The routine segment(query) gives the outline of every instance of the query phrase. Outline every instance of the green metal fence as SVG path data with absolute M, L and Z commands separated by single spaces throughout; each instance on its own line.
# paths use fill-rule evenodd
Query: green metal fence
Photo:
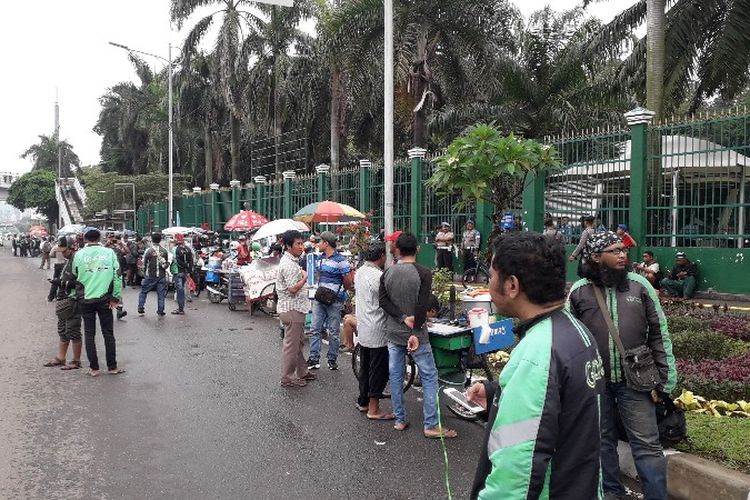
M 314 174 L 307 174 L 299 177 L 292 183 L 292 212 L 294 213 L 309 204 L 317 201 L 318 191 L 318 176 Z
M 732 248 L 743 247 L 743 240 L 750 237 L 747 221 L 750 214 L 750 202 L 747 183 L 750 169 L 750 116 L 745 114 L 738 116 L 724 116 L 695 121 L 662 124 L 651 128 L 649 132 L 649 195 L 647 205 L 647 245 L 666 246 Z
M 626 130 L 598 132 L 583 137 L 561 137 L 551 138 L 550 142 L 560 153 L 565 169 L 547 176 L 545 191 L 545 214 L 551 215 L 567 243 L 576 243 L 580 236 L 582 227 L 582 216 L 593 216 L 597 218 L 596 226 L 610 229 L 629 221 L 630 195 L 630 132 Z

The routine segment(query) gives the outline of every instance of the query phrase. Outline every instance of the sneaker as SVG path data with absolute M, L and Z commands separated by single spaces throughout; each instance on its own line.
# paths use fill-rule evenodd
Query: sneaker
M 319 360 L 308 359 L 307 366 L 309 370 L 315 369 L 319 369 L 321 365 Z
M 116 314 L 118 320 L 122 319 L 123 318 L 128 314 L 127 311 L 123 310 L 118 310 Z
M 338 366 L 336 361 L 333 361 L 329 360 L 328 363 L 328 369 L 331 370 L 338 370 Z
M 166 315 L 166 313 L 164 312 L 157 312 L 157 315 L 160 317 L 162 317 Z
M 171 314 L 176 315 L 183 315 L 185 314 L 183 310 L 175 310 L 171 312 Z
M 141 308 L 138 309 L 138 314 L 142 316 L 145 314 L 145 310 Z

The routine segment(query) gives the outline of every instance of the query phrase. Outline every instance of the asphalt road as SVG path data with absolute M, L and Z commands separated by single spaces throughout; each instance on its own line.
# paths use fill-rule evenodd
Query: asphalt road
M 56 368 L 42 368 L 43 362 L 53 355 L 58 340 L 53 305 L 46 302 L 48 272 L 37 269 L 39 260 L 13 258 L 8 246 L 0 250 L 0 498 L 209 498 L 430 499 L 447 498 L 441 442 L 422 438 L 420 393 L 410 389 L 406 398 L 412 428 L 399 434 L 387 422 L 370 422 L 354 408 L 357 387 L 346 357 L 340 357 L 340 371 L 319 370 L 319 379 L 306 388 L 286 389 L 279 386 L 280 341 L 277 320 L 208 303 L 204 298 L 188 305 L 186 316 L 156 319 L 154 294 L 149 295 L 146 317 L 136 315 L 137 290 L 127 288 L 123 298 L 130 315 L 115 324 L 119 365 L 128 373 L 91 379 L 83 370 L 64 372 Z M 444 415 L 447 426 L 458 430 L 460 437 L 446 442 L 453 499 L 467 498 L 481 444 L 482 427 Z M 101 363 L 104 358 L 102 337 L 97 337 Z

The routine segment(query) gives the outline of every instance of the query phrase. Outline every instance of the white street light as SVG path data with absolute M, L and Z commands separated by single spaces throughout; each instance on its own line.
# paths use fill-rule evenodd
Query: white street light
M 173 187 L 174 183 L 173 162 L 173 84 L 172 86 L 173 74 L 172 47 L 170 42 L 168 49 L 168 59 L 156 54 L 129 48 L 128 46 L 110 41 L 110 45 L 123 49 L 131 53 L 137 53 L 157 58 L 167 63 L 168 69 L 168 146 L 169 150 L 168 155 L 169 184 L 168 205 L 168 227 L 173 227 Z
M 394 220 L 393 163 L 394 159 L 393 144 L 393 112 L 394 108 L 393 57 L 393 0 L 384 0 L 384 223 L 386 235 L 394 233 Z M 386 244 L 386 250 L 388 254 L 388 261 L 391 262 L 390 249 Z

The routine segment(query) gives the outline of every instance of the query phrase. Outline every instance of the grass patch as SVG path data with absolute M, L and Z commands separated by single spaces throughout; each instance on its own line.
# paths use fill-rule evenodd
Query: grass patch
M 716 417 L 686 412 L 689 443 L 682 442 L 676 446 L 678 450 L 694 454 L 721 464 L 728 468 L 750 474 L 750 446 L 748 446 L 748 436 L 750 436 L 750 419 L 746 419 L 726 417 Z

